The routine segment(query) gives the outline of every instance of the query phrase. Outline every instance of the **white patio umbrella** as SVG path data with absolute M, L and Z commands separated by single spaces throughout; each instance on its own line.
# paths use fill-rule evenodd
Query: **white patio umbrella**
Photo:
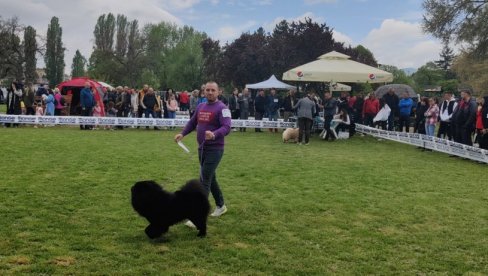
M 99 83 L 104 87 L 109 89 L 111 90 L 115 90 L 115 88 L 109 84 L 106 83 L 101 81 L 96 81 Z
M 305 64 L 289 70 L 283 74 L 283 80 L 293 81 L 316 82 L 327 82 L 334 83 L 339 82 L 362 83 L 380 83 L 391 82 L 394 76 L 390 73 L 365 64 L 350 60 L 350 57 L 344 54 L 334 51 L 333 51 L 319 57 L 317 60 Z

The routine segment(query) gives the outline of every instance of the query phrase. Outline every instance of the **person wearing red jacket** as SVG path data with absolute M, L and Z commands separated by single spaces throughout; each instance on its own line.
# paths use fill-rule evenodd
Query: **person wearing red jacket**
M 363 115 L 364 124 L 368 126 L 373 127 L 373 120 L 376 115 L 379 111 L 380 107 L 379 106 L 379 101 L 375 96 L 373 92 L 369 94 L 369 97 L 364 101 L 363 108 L 363 112 L 362 117 Z

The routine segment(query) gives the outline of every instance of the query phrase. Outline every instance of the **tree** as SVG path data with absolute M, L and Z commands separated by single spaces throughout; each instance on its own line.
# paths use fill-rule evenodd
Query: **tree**
M 424 0 L 423 5 L 425 12 L 422 25 L 425 32 L 430 33 L 434 36 L 445 41 L 449 41 L 452 39 L 458 43 L 467 43 L 469 46 L 469 52 L 473 52 L 473 56 L 481 59 L 488 56 L 488 23 L 488 0 Z
M 482 92 L 488 91 L 488 60 L 478 60 L 478 58 L 472 54 L 467 52 L 462 52 L 459 56 L 455 58 L 452 68 L 458 77 L 461 82 L 461 84 L 469 86 L 473 88 L 474 92 L 478 95 Z
M 62 29 L 59 24 L 59 21 L 57 17 L 52 17 L 51 21 L 48 27 L 47 34 L 47 39 L 45 60 L 46 68 L 46 76 L 52 86 L 56 85 L 62 82 L 64 77 L 64 69 L 65 65 L 64 60 L 64 53 L 65 49 L 62 43 Z
M 213 80 L 219 83 L 223 81 L 221 69 L 220 65 L 222 62 L 222 50 L 219 44 L 219 40 L 215 41 L 210 38 L 205 38 L 201 43 L 202 52 L 203 60 L 203 78 L 207 80 Z
M 449 47 L 448 42 L 445 42 L 441 53 L 440 54 L 440 60 L 435 61 L 435 64 L 444 71 L 446 80 L 447 79 L 454 79 L 456 75 L 452 72 L 451 67 L 453 61 L 455 57 L 454 53 L 453 55 L 453 50 Z
M 0 41 L 3 41 L 0 44 L 0 79 L 9 78 L 22 79 L 23 75 L 22 65 L 23 57 L 23 51 L 21 43 L 20 34 L 23 28 L 20 25 L 16 17 L 7 20 L 3 20 L 0 16 Z
M 87 62 L 86 58 L 81 54 L 79 50 L 77 50 L 74 57 L 73 58 L 71 76 L 74 77 L 78 77 L 85 76 L 86 74 L 85 70 L 85 66 Z
M 27 26 L 24 31 L 24 48 L 25 70 L 24 72 L 25 80 L 29 82 L 34 82 L 37 78 L 36 68 L 37 62 L 36 55 L 37 49 L 36 34 L 36 30 L 31 26 Z
M 440 85 L 440 81 L 441 82 L 445 80 L 444 76 L 444 72 L 433 62 L 429 62 L 419 68 L 412 76 L 416 86 L 416 91 L 423 91 L 426 86 L 436 85 Z
M 392 83 L 397 84 L 404 84 L 408 85 L 413 86 L 414 84 L 413 80 L 409 77 L 408 77 L 404 71 L 399 69 L 395 66 L 389 65 L 382 65 L 381 64 L 380 69 L 388 72 L 393 74 L 393 79 Z
M 102 14 L 104 15 L 99 16 L 94 32 L 95 40 L 95 50 L 98 50 L 107 52 L 111 52 L 113 49 L 115 29 L 115 18 L 113 14 L 109 13 L 108 15 Z

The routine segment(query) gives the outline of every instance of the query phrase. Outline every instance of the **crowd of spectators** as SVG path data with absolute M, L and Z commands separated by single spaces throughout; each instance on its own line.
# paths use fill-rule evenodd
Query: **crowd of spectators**
M 447 139 L 468 145 L 476 143 L 483 148 L 488 148 L 488 97 L 475 99 L 469 90 L 461 91 L 458 99 L 452 92 L 445 92 L 442 98 L 411 97 L 406 93 L 398 95 L 392 88 L 380 98 L 376 97 L 375 93 L 351 95 L 347 92 L 343 92 L 336 98 L 329 92 L 324 92 L 322 96 L 312 92 L 299 98 L 294 90 L 289 90 L 283 97 L 274 89 L 258 90 L 254 96 L 248 89 L 239 91 L 236 87 L 228 97 L 221 88 L 217 98 L 228 106 L 233 119 L 247 120 L 252 115 L 256 121 L 266 119 L 272 121 L 282 120 L 299 122 L 308 142 L 309 131 L 324 129 L 320 137 L 326 140 L 336 140 L 340 130 L 351 136 L 355 134 L 355 124 L 362 124 L 387 130 L 410 132 L 412 126 L 413 132 Z M 119 86 L 112 90 L 107 90 L 103 98 L 103 109 L 95 100 L 89 82 L 80 93 L 81 116 L 99 116 L 145 118 L 176 118 L 177 112 L 191 116 L 195 110 L 197 105 L 206 101 L 202 88 L 191 91 L 182 91 L 176 92 L 171 89 L 164 91 L 157 91 L 145 84 L 141 90 Z M 35 89 L 32 83 L 23 84 L 19 82 L 14 82 L 7 89 L 5 100 L 7 107 L 7 114 L 18 114 L 51 116 L 60 115 L 65 103 L 63 97 L 57 88 L 53 90 L 46 85 L 42 85 Z M 307 98 L 307 110 L 302 109 L 306 102 L 298 104 L 300 100 Z M 246 128 L 235 128 L 234 131 L 246 132 Z M 309 103 L 313 101 L 313 109 L 308 110 Z M 82 129 L 93 129 L 93 126 L 82 126 Z M 255 132 L 262 132 L 262 128 L 255 128 Z M 277 132 L 277 129 L 269 129 L 270 132 Z M 11 127 L 10 123 L 4 126 Z

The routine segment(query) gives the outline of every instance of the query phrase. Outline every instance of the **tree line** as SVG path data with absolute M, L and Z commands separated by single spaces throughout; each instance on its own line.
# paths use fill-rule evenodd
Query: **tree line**
M 314 60 L 319 56 L 333 50 L 349 55 L 354 60 L 394 73 L 394 83 L 406 83 L 421 92 L 426 85 L 438 85 L 447 90 L 455 91 L 461 85 L 471 86 L 475 91 L 486 90 L 488 85 L 488 39 L 486 35 L 488 28 L 488 21 L 484 20 L 488 15 L 487 1 L 449 1 L 425 0 L 423 6 L 425 11 L 423 23 L 424 31 L 440 39 L 444 45 L 439 60 L 429 62 L 422 66 L 411 76 L 393 65 L 379 65 L 371 51 L 360 45 L 353 47 L 333 39 L 333 28 L 324 23 L 313 22 L 310 18 L 296 22 L 280 21 L 270 33 L 261 28 L 251 32 L 245 32 L 232 42 L 224 44 L 189 26 L 180 26 L 166 22 L 141 26 L 136 19 L 129 19 L 125 15 L 108 13 L 99 16 L 93 31 L 93 49 L 88 59 L 77 50 L 73 58 L 71 76 L 87 76 L 114 84 L 136 87 L 148 84 L 157 89 L 189 90 L 200 86 L 205 80 L 214 80 L 226 86 L 239 87 L 264 80 L 274 73 L 279 79 L 284 71 Z M 46 36 L 39 35 L 32 26 L 22 26 L 15 17 L 10 19 L 0 19 L 0 79 L 15 78 L 33 82 L 36 78 L 36 56 L 44 56 L 47 77 L 52 85 L 63 81 L 65 49 L 62 42 L 62 30 L 58 17 L 51 18 Z M 452 42 L 465 45 L 456 56 L 450 47 Z M 374 88 L 370 85 L 353 85 L 358 90 L 369 91 Z

